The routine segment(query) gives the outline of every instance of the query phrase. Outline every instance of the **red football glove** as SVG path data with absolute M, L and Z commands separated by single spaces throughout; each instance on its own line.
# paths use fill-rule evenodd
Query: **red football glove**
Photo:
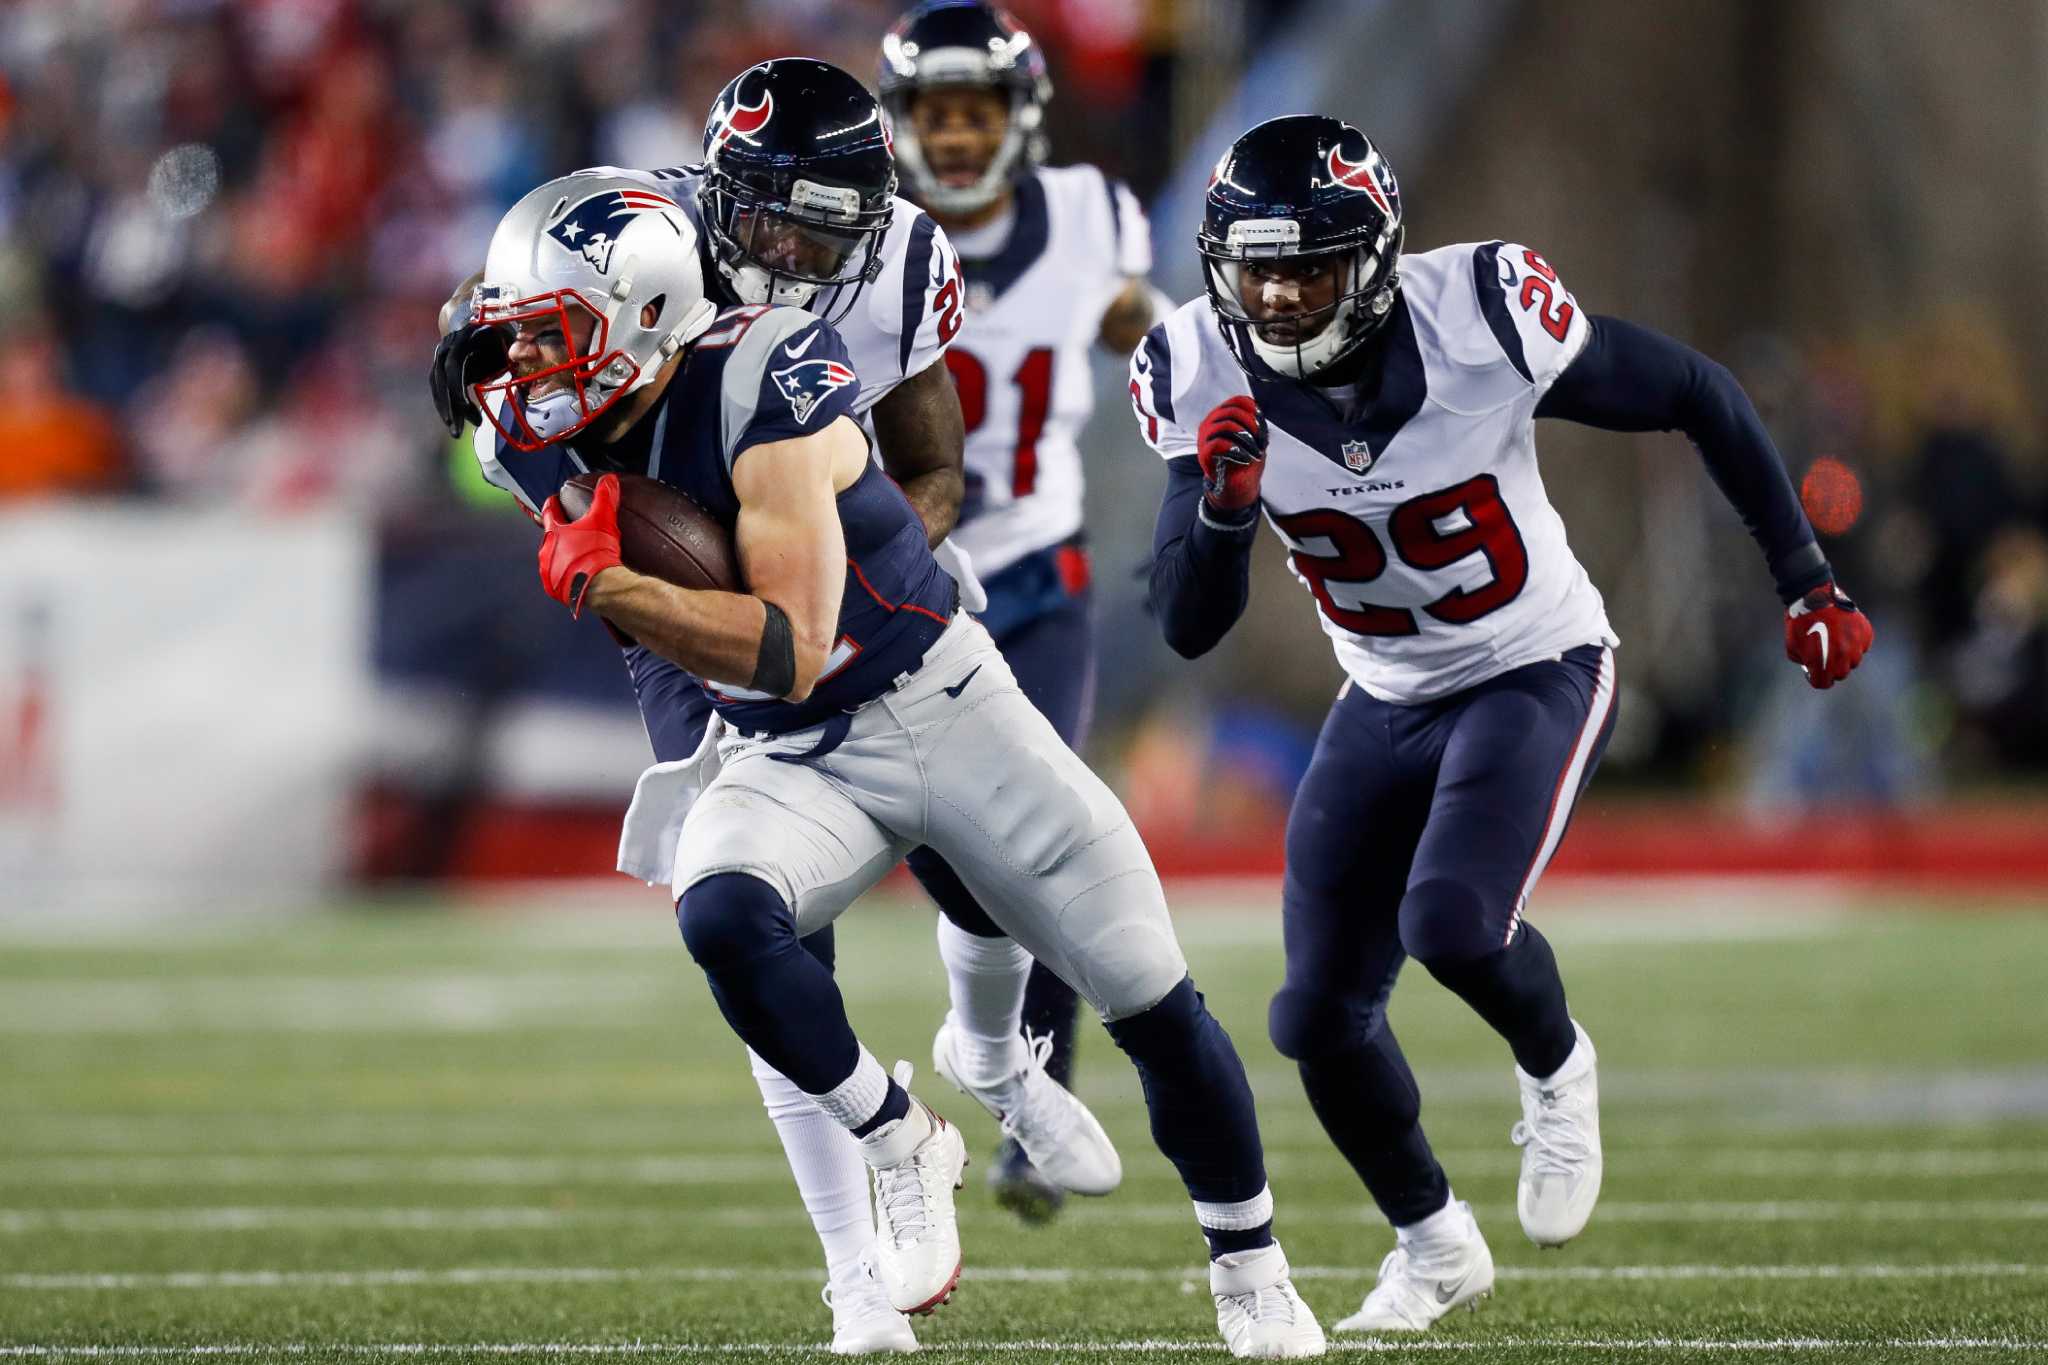
M 1197 453 L 1203 475 L 1205 500 L 1214 508 L 1224 512 L 1242 512 L 1257 505 L 1268 440 L 1267 425 L 1254 400 L 1245 394 L 1226 399 L 1209 413 L 1199 428 Z
M 547 592 L 579 616 L 590 583 L 604 569 L 623 566 L 618 521 L 620 483 L 616 474 L 606 474 L 598 481 L 587 513 L 577 520 L 565 520 L 558 496 L 550 496 L 543 508 L 542 524 L 544 532 L 538 555 L 540 577 Z
M 1810 592 L 1787 609 L 1786 644 L 1788 658 L 1803 668 L 1811 687 L 1823 690 L 1846 678 L 1870 649 L 1874 636 L 1873 624 L 1831 580 Z

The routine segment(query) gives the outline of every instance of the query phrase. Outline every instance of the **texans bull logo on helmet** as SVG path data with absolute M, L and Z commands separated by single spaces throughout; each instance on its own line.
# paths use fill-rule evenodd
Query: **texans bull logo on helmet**
M 856 383 L 856 375 L 848 366 L 835 360 L 817 358 L 802 361 L 790 367 L 772 372 L 772 377 L 787 400 L 799 425 L 805 424 L 818 403 L 833 391 Z
M 743 106 L 737 102 L 739 97 L 735 92 L 733 105 L 716 116 L 717 128 L 712 137 L 708 153 L 714 160 L 718 152 L 732 138 L 736 136 L 751 142 L 772 117 L 774 104 L 772 90 L 763 88 L 758 103 Z
M 1391 218 L 1394 214 L 1393 203 L 1399 196 L 1390 168 L 1376 150 L 1369 150 L 1364 161 L 1354 162 L 1347 160 L 1339 146 L 1332 146 L 1328 153 L 1326 167 L 1333 183 L 1342 187 L 1366 193 L 1383 214 Z
M 581 201 L 559 220 L 547 229 L 548 235 L 569 251 L 579 254 L 600 274 L 607 274 L 620 228 L 633 217 L 644 212 L 679 209 L 674 202 L 654 191 L 624 190 L 603 194 Z

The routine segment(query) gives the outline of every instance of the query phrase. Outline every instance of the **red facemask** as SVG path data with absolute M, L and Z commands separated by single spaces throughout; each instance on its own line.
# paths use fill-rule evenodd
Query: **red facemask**
M 472 397 L 498 432 L 513 448 L 530 453 L 585 429 L 626 395 L 640 371 L 625 352 L 608 348 L 609 322 L 579 291 L 564 289 L 517 299 L 486 299 L 478 304 L 476 322 L 525 329 L 533 333 L 558 330 L 569 353 L 564 359 L 522 376 L 510 373 L 472 385 Z M 579 350 L 573 345 L 572 308 L 589 317 L 588 345 Z M 495 408 L 487 399 L 502 396 Z

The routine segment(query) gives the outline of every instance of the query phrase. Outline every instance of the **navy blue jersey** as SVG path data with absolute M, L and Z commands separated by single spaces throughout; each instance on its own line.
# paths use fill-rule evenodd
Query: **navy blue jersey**
M 595 469 L 646 474 L 686 494 L 729 530 L 736 528 L 740 506 L 732 481 L 733 467 L 755 446 L 820 432 L 839 416 L 852 417 L 859 383 L 838 332 L 822 320 L 796 309 L 748 307 L 724 312 L 696 343 L 656 406 L 618 441 L 606 447 L 572 439 L 526 454 L 501 441 L 485 464 L 486 476 L 537 508 L 573 475 Z M 699 683 L 728 722 L 741 730 L 778 732 L 803 728 L 875 698 L 905 672 L 914 671 L 953 613 L 958 589 L 930 553 L 923 523 L 895 484 L 871 461 L 861 477 L 837 497 L 848 563 L 835 641 L 822 678 L 804 703 L 794 704 L 729 683 Z M 661 718 L 648 715 L 651 732 Z

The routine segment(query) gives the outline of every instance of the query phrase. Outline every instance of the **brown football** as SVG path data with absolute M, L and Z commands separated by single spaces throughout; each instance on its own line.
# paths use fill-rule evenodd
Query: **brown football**
M 687 588 L 728 591 L 745 591 L 730 533 L 687 495 L 652 478 L 620 473 L 619 523 L 622 560 L 632 570 Z M 564 513 L 574 520 L 587 513 L 600 473 L 583 473 L 570 478 L 557 493 Z

